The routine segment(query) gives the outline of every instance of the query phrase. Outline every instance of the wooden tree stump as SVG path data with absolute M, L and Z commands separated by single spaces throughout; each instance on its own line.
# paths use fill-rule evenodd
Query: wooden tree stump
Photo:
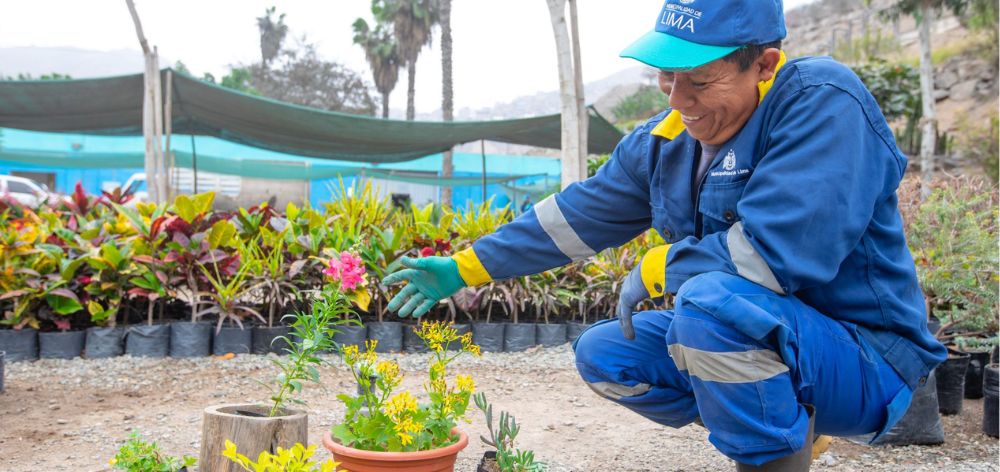
M 226 440 L 230 440 L 237 445 L 237 451 L 255 461 L 262 450 L 274 453 L 278 447 L 290 449 L 296 442 L 308 446 L 308 428 L 307 415 L 304 411 L 288 409 L 283 410 L 284 416 L 267 417 L 268 408 L 262 405 L 244 404 L 225 404 L 206 408 L 203 417 L 203 425 L 199 463 L 199 470 L 205 472 L 239 472 L 243 470 L 229 459 L 222 456 Z

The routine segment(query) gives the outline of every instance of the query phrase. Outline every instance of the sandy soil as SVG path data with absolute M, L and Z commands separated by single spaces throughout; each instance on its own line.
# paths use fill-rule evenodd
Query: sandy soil
M 7 391 L 0 395 L 0 471 L 109 471 L 108 460 L 132 429 L 159 443 L 166 454 L 198 456 L 202 409 L 213 404 L 260 400 L 268 396 L 258 381 L 267 381 L 275 372 L 264 357 L 242 356 L 232 360 L 156 360 L 121 358 L 105 360 L 42 361 L 7 365 Z M 518 445 L 533 450 L 555 470 L 588 471 L 592 470 L 645 471 L 733 470 L 731 462 L 713 450 L 702 427 L 690 426 L 676 430 L 657 425 L 598 397 L 579 381 L 566 347 L 518 354 L 487 354 L 483 359 L 464 361 L 460 371 L 470 373 L 497 408 L 511 411 L 523 426 Z M 813 470 L 997 470 L 998 441 L 980 434 L 982 401 L 966 400 L 963 415 L 944 419 L 949 442 L 939 447 L 868 448 L 837 439 Z M 323 386 L 307 386 L 304 398 L 309 401 L 310 441 L 319 444 L 321 435 L 344 414 L 335 394 L 353 389 L 349 374 L 335 363 L 323 369 Z M 487 431 L 477 409 L 464 429 L 470 433 L 470 446 L 462 452 L 456 470 L 472 471 L 485 449 L 477 437 Z M 420 355 L 399 355 L 406 377 L 404 386 L 421 392 Z

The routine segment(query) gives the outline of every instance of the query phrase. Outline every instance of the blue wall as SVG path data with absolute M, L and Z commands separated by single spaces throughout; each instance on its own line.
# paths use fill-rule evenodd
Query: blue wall
M 87 153 L 141 153 L 145 150 L 143 137 L 114 137 L 74 134 L 34 132 L 5 128 L 0 130 L 0 146 L 10 149 L 60 152 L 79 155 L 84 160 Z M 314 161 L 318 167 L 331 165 L 426 172 L 437 174 L 441 168 L 442 154 L 436 154 L 408 162 L 378 165 L 307 158 L 242 145 L 211 137 L 195 137 L 198 154 L 230 157 L 237 160 L 245 158 L 304 161 Z M 0 173 L 7 174 L 13 171 L 49 172 L 55 174 L 55 186 L 52 190 L 63 193 L 71 193 L 77 181 L 82 182 L 84 189 L 91 193 L 99 193 L 103 182 L 113 181 L 124 183 L 133 173 L 144 172 L 142 168 L 95 169 L 81 168 L 61 168 L 0 161 Z M 537 156 L 516 156 L 486 154 L 486 175 L 493 177 L 520 175 L 546 174 L 549 183 L 558 183 L 561 168 L 559 159 Z M 474 153 L 454 153 L 453 161 L 455 177 L 481 177 L 483 169 L 482 155 Z M 330 186 L 335 190 L 340 186 L 337 178 L 311 181 L 311 204 L 318 207 L 332 198 Z M 454 187 L 453 202 L 458 207 L 482 202 L 482 187 L 478 185 Z M 505 198 L 514 198 L 500 185 L 490 184 L 487 188 L 487 198 L 495 195 L 494 206 L 502 206 Z M 172 148 L 181 151 L 190 151 L 192 147 L 191 136 L 175 135 L 172 140 Z M 523 185 L 546 180 L 541 177 L 522 179 L 512 184 Z M 353 184 L 355 177 L 346 177 L 343 183 L 348 186 Z

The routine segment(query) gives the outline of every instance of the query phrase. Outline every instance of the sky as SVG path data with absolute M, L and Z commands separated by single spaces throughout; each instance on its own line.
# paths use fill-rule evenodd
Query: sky
M 353 45 L 351 25 L 359 16 L 371 21 L 370 0 L 134 0 L 149 44 L 157 46 L 162 59 L 184 62 L 196 76 L 208 71 L 218 78 L 226 74 L 229 65 L 248 64 L 260 59 L 259 39 L 256 18 L 272 5 L 284 14 L 290 33 L 285 45 L 293 45 L 305 35 L 305 41 L 317 45 L 321 58 L 342 63 L 371 81 L 371 75 L 360 47 Z M 555 43 L 545 0 L 452 0 L 453 72 L 456 110 L 466 107 L 477 109 L 523 96 L 558 89 Z M 34 0 L 5 2 L 4 13 L 0 18 L 0 48 L 29 46 L 66 47 L 105 51 L 126 49 L 141 50 L 125 0 Z M 584 82 L 596 81 L 639 63 L 618 57 L 619 51 L 645 32 L 651 30 L 663 0 L 580 0 L 578 4 Z M 427 114 L 441 107 L 441 72 L 439 36 L 436 32 L 433 44 L 424 49 L 416 65 L 416 111 Z M 389 102 L 392 108 L 406 109 L 406 73 L 404 69 Z M 785 0 L 785 10 L 814 0 Z

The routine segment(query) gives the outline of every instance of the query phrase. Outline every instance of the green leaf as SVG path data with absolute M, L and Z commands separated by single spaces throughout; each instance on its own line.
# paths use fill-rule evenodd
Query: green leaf
M 117 247 L 112 242 L 107 242 L 101 245 L 101 257 L 113 267 L 118 267 L 120 263 L 124 260 L 124 257 Z
M 129 283 L 138 287 L 148 290 L 155 291 L 159 291 L 160 288 L 158 283 L 155 283 L 145 278 L 138 277 L 134 277 L 129 279 Z
M 340 423 L 335 425 L 331 430 L 331 434 L 338 439 L 339 439 L 341 444 L 348 445 L 353 443 L 357 438 L 351 431 L 349 427 L 346 423 Z
M 206 214 L 211 210 L 212 204 L 214 200 L 215 194 L 214 192 L 206 192 L 194 196 L 193 201 L 193 206 L 198 214 Z
M 234 244 L 237 231 L 235 225 L 231 222 L 227 220 L 220 220 L 213 225 L 208 236 L 208 241 L 211 248 L 214 249 L 221 247 L 232 247 Z
M 117 203 L 111 202 L 116 211 L 123 215 L 144 235 L 149 234 L 150 230 L 148 226 L 144 221 L 139 213 L 134 209 L 125 207 Z
M 73 259 L 63 259 L 60 263 L 60 275 L 63 280 L 71 280 L 74 276 L 79 267 L 87 261 L 86 255 Z
M 191 199 L 185 195 L 179 195 L 175 200 L 174 205 L 174 209 L 178 216 L 180 216 L 185 222 L 191 223 L 197 215 L 197 212 Z
M 69 315 L 77 312 L 83 309 L 83 305 L 78 301 L 71 298 L 49 293 L 51 294 L 45 296 L 46 303 L 59 315 Z
M 290 222 L 294 222 L 300 212 L 299 208 L 290 201 L 286 206 L 286 217 Z

